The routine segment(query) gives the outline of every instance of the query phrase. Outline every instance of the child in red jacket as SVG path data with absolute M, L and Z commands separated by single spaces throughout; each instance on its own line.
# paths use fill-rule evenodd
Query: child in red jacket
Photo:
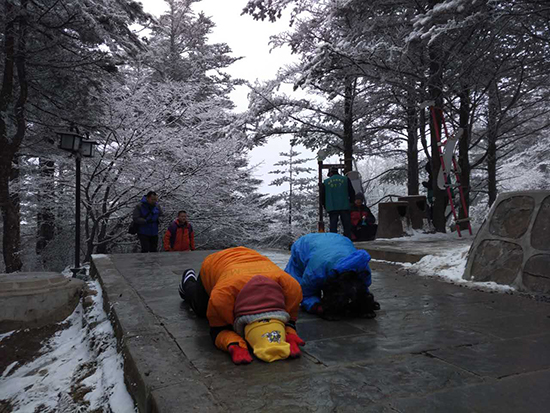
M 187 213 L 184 211 L 179 211 L 176 220 L 170 225 L 165 233 L 163 241 L 164 249 L 166 251 L 191 251 L 195 250 L 194 232 L 191 224 L 189 223 Z

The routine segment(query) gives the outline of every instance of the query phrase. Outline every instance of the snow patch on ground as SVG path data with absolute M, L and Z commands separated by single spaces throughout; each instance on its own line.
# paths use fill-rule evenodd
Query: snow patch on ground
M 0 335 L 0 342 L 5 338 L 10 336 L 11 335 L 16 331 L 14 330 L 9 332 L 1 334 Z
M 441 253 L 426 256 L 416 263 L 408 263 L 392 262 L 392 264 L 399 265 L 411 271 L 420 276 L 431 277 L 438 277 L 445 281 L 470 288 L 479 289 L 504 293 L 508 292 L 515 291 L 514 287 L 498 284 L 494 282 L 477 282 L 470 280 L 466 280 L 462 278 L 466 267 L 470 246 L 465 246 L 461 245 L 454 248 L 449 248 L 445 253 Z M 374 261 L 383 262 L 379 260 L 372 260 Z
M 411 229 L 409 234 L 405 236 L 398 238 L 376 238 L 376 241 L 383 241 L 388 242 L 397 243 L 401 241 L 429 241 L 446 240 L 473 239 L 475 238 L 476 233 L 474 232 L 472 236 L 469 235 L 468 230 L 462 231 L 460 237 L 457 232 L 439 233 L 427 233 L 422 230 L 413 230 Z
M 0 381 L 0 400 L 8 400 L 14 407 L 14 411 L 25 412 L 66 412 L 99 411 L 128 413 L 137 411 L 124 383 L 122 355 L 117 352 L 116 341 L 112 327 L 103 307 L 103 293 L 98 281 L 90 281 L 87 288 L 98 293 L 87 297 L 93 297 L 90 305 L 85 309 L 81 301 L 71 316 L 64 321 L 69 327 L 58 332 L 44 343 L 41 355 L 34 360 L 22 366 L 17 366 L 17 362 L 11 364 L 2 374 Z
M 70 268 L 72 267 L 66 267 L 60 274 L 66 278 L 72 278 L 73 276 L 73 274 Z

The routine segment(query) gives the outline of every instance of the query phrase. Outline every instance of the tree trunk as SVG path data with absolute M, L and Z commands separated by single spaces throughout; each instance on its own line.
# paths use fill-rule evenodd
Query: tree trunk
M 21 270 L 23 264 L 20 255 L 20 214 L 19 197 L 17 192 L 10 193 L 10 185 L 17 179 L 18 171 L 11 168 L 11 163 L 16 161 L 15 156 L 6 150 L 0 158 L 0 198 L 2 201 L 3 234 L 2 238 L 3 254 L 6 272 L 9 273 Z
M 447 203 L 447 196 L 446 191 L 440 189 L 437 185 L 437 177 L 441 166 L 441 162 L 439 154 L 438 143 L 441 137 L 441 110 L 443 104 L 442 93 L 442 79 L 441 52 L 435 40 L 429 47 L 429 57 L 430 61 L 429 70 L 430 75 L 428 86 L 430 98 L 435 104 L 434 114 L 430 114 L 430 127 L 432 158 L 432 183 L 434 200 L 432 221 L 436 232 L 446 232 L 446 222 L 445 211 Z
M 421 108 L 419 112 L 419 133 L 422 146 L 425 155 L 428 163 L 429 162 L 431 165 L 431 157 L 428 146 L 426 138 L 426 110 L 425 108 Z
M 408 143 L 407 152 L 407 167 L 408 179 L 407 183 L 408 189 L 408 195 L 418 195 L 419 179 L 418 152 L 418 119 L 416 106 L 414 100 L 414 98 L 409 95 L 407 111 L 407 145 Z
M 488 129 L 487 134 L 488 138 L 487 155 L 488 185 L 489 205 L 490 208 L 496 199 L 497 193 L 497 185 L 496 168 L 497 162 L 496 143 L 498 134 L 497 125 L 497 114 L 498 110 L 497 95 L 497 84 L 495 80 L 493 80 L 489 88 L 488 99 Z
M 0 153 L 0 204 L 3 221 L 3 255 L 7 273 L 18 271 L 23 267 L 20 255 L 20 223 L 19 196 L 17 192 L 11 193 L 10 186 L 18 175 L 18 171 L 12 167 L 12 163 L 17 163 L 17 154 L 25 134 L 26 125 L 25 116 L 25 106 L 28 94 L 28 88 L 26 74 L 26 47 L 27 25 L 26 11 L 28 0 L 22 0 L 18 8 L 10 1 L 5 1 L 4 11 L 7 18 L 5 23 L 1 53 L 4 57 L 3 66 L 0 71 L 3 75 L 0 93 Z M 16 79 L 19 84 L 17 101 L 14 98 L 14 84 Z M 8 130 L 14 130 L 13 135 L 8 137 Z
M 40 255 L 49 242 L 53 240 L 55 234 L 54 229 L 55 216 L 53 212 L 53 206 L 50 199 L 47 194 L 52 194 L 54 190 L 53 186 L 54 176 L 54 161 L 47 161 L 40 158 L 39 161 L 39 172 L 42 184 L 38 190 L 38 204 L 36 253 Z
M 291 145 L 289 157 L 289 205 L 288 218 L 289 238 L 292 243 L 292 213 L 293 193 L 293 167 L 294 169 L 293 160 L 294 149 L 292 143 Z
M 470 182 L 471 166 L 469 160 L 470 128 L 469 127 L 470 101 L 470 90 L 467 88 L 463 88 L 459 95 L 460 102 L 459 115 L 459 127 L 463 129 L 463 134 L 458 143 L 458 148 L 459 154 L 458 163 L 460 170 L 459 176 L 464 198 L 465 208 L 461 204 L 459 214 L 459 219 L 463 219 L 469 217 L 470 195 Z M 460 222 L 460 230 L 465 230 L 468 226 L 468 222 Z
M 355 94 L 355 79 L 348 75 L 345 79 L 344 111 L 344 116 L 343 127 L 344 131 L 343 135 L 344 157 L 344 174 L 352 170 L 353 146 L 353 106 Z

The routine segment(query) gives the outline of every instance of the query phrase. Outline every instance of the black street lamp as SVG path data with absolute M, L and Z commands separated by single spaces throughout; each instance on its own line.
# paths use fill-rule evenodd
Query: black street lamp
M 82 136 L 72 131 L 59 131 L 56 132 L 60 139 L 59 148 L 72 153 L 75 157 L 76 166 L 75 207 L 75 267 L 70 270 L 73 272 L 73 277 L 75 277 L 81 269 L 79 260 L 80 250 L 80 215 L 81 175 L 81 157 L 94 157 L 94 149 L 97 142 L 87 140 Z

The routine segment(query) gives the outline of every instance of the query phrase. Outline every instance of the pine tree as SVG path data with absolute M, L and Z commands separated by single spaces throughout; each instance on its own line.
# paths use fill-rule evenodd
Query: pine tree
M 309 233 L 314 226 L 315 220 L 315 209 L 318 204 L 318 197 L 316 193 L 315 177 L 310 175 L 315 169 L 303 165 L 312 159 L 303 158 L 299 158 L 300 153 L 294 150 L 294 144 L 291 143 L 291 147 L 289 152 L 281 152 L 279 155 L 285 159 L 273 164 L 282 168 L 268 172 L 271 174 L 283 175 L 271 181 L 270 185 L 276 186 L 280 186 L 288 184 L 288 189 L 279 194 L 272 197 L 272 201 L 274 201 L 276 210 L 279 215 L 279 222 L 287 222 L 285 233 L 287 234 L 282 241 L 282 245 L 289 245 L 298 237 L 305 233 Z

